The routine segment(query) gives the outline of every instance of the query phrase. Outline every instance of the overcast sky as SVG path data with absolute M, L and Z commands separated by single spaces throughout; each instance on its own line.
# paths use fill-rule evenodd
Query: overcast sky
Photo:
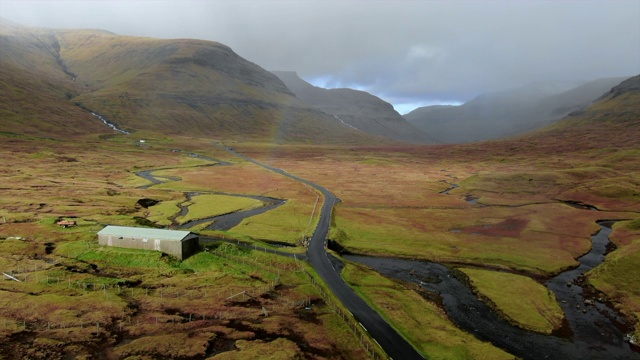
M 589 80 L 604 77 L 635 75 L 640 73 L 640 0 L 570 1 L 390 1 L 310 1 L 241 0 L 231 1 L 148 1 L 144 0 L 112 1 L 80 0 L 66 1 L 0 0 L 0 17 L 26 25 L 56 28 L 99 28 L 119 34 L 165 38 L 194 38 L 218 41 L 231 47 L 240 55 L 268 70 L 293 70 L 310 83 L 325 87 L 349 87 L 368 91 L 390 102 L 403 114 L 420 105 L 465 102 L 482 93 L 512 88 L 538 80 Z

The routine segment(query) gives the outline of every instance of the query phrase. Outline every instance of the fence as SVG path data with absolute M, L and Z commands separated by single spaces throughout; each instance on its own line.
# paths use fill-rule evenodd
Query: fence
M 292 263 L 285 263 L 269 261 L 269 265 L 259 262 L 258 257 L 252 258 L 213 250 L 215 255 L 230 261 L 277 275 L 272 282 L 258 287 L 246 286 L 226 286 L 223 291 L 219 286 L 201 287 L 194 289 L 182 289 L 167 287 L 129 287 L 124 285 L 79 281 L 73 280 L 69 277 L 65 278 L 39 274 L 38 270 L 48 269 L 49 266 L 33 266 L 33 273 L 28 266 L 4 273 L 3 276 L 16 281 L 25 282 L 33 281 L 56 286 L 64 286 L 86 292 L 102 291 L 105 297 L 114 296 L 124 296 L 137 297 L 141 296 L 165 298 L 188 299 L 192 300 L 201 299 L 224 301 L 233 300 L 240 296 L 253 297 L 272 291 L 280 284 L 279 270 L 302 272 L 318 292 L 330 309 L 337 314 L 354 333 L 371 359 L 386 359 L 387 357 L 376 342 L 347 310 L 342 309 L 341 305 L 330 295 L 331 293 L 306 270 L 302 261 L 296 260 Z M 81 319 L 75 322 L 53 324 L 49 321 L 45 322 L 8 321 L 4 318 L 3 329 L 64 329 L 70 327 L 95 327 L 97 335 L 107 324 L 93 323 L 83 323 Z M 310 298 L 298 300 L 280 296 L 280 303 L 263 306 L 264 313 L 281 311 L 308 306 L 311 302 Z M 213 320 L 228 319 L 228 313 L 223 311 L 212 315 L 192 314 L 184 314 L 177 319 L 173 317 L 161 320 L 165 322 L 182 323 L 200 320 L 204 321 Z M 136 325 L 151 324 L 159 324 L 159 316 L 142 322 L 136 318 Z M 132 325 L 130 317 L 128 320 L 120 321 L 116 325 L 122 330 L 123 326 Z
M 305 272 L 307 278 L 321 296 L 329 308 L 342 318 L 342 319 L 355 334 L 362 346 L 367 352 L 371 359 L 384 359 L 388 358 L 381 348 L 377 341 L 373 340 L 351 313 L 347 315 L 348 311 L 342 309 L 330 295 L 329 291 L 315 279 L 315 277 L 305 270 L 301 261 L 296 261 L 294 269 L 299 272 Z M 264 270 L 272 272 L 274 267 L 278 269 L 292 270 L 291 266 L 285 266 L 279 263 L 274 264 L 272 263 L 267 267 L 258 262 L 257 258 L 248 260 L 244 257 L 233 255 L 227 253 L 214 251 L 215 254 L 229 260 L 251 265 Z M 307 305 L 303 301 L 298 303 L 298 307 Z
M 351 313 L 337 305 L 330 295 L 330 292 L 323 287 L 310 273 L 306 272 L 310 282 L 314 286 L 325 302 L 337 315 L 341 317 L 348 326 L 355 334 L 362 346 L 367 352 L 371 359 L 386 359 L 388 358 L 380 346 L 375 340 L 371 338 L 369 334 L 353 316 Z

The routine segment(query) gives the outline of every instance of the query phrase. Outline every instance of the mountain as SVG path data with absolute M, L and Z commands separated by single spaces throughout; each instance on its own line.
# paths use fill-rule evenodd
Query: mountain
M 42 29 L 30 29 L 1 19 L 0 24 L 0 83 L 0 128 L 1 132 L 51 137 L 58 133 L 67 137 L 90 132 L 105 131 L 104 125 L 96 121 L 90 113 L 70 103 L 69 99 L 85 90 L 74 83 L 59 62 L 54 49 L 48 45 L 50 32 Z
M 547 125 L 571 113 L 588 105 L 603 93 L 626 78 L 605 78 L 582 84 L 570 82 L 536 82 L 523 87 L 506 91 L 484 94 L 460 106 L 441 108 L 425 107 L 417 109 L 403 116 L 411 123 L 428 132 L 438 141 L 444 143 L 462 143 L 501 138 L 527 132 Z
M 613 87 L 595 100 L 590 106 L 573 112 L 561 120 L 551 125 L 520 137 L 514 139 L 514 143 L 522 141 L 536 144 L 540 151 L 547 149 L 546 153 L 573 151 L 584 149 L 600 149 L 610 146 L 618 150 L 629 149 L 630 153 L 626 155 L 614 152 L 609 155 L 617 161 L 624 160 L 624 156 L 632 156 L 628 159 L 633 161 L 633 166 L 637 168 L 637 153 L 640 146 L 640 74 L 628 79 Z
M 296 72 L 286 71 L 274 71 L 273 73 L 281 79 L 288 88 L 292 90 L 296 97 L 305 103 L 332 116 L 351 127 L 365 132 L 390 138 L 394 140 L 419 143 L 434 143 L 429 135 L 407 122 L 399 113 L 395 111 L 392 105 L 375 96 L 363 91 L 343 88 L 339 89 L 325 89 L 311 85 L 299 77 Z
M 379 142 L 384 140 L 350 128 L 334 118 L 299 101 L 276 76 L 239 56 L 224 44 L 200 40 L 170 40 L 123 36 L 100 30 L 56 30 L 31 28 L 12 23 L 3 19 L 0 23 L 0 96 L 0 121 L 3 131 L 44 136 L 67 136 L 112 131 L 90 113 L 94 112 L 129 132 L 149 131 L 167 134 L 193 134 L 240 139 L 260 139 L 270 141 L 335 142 Z

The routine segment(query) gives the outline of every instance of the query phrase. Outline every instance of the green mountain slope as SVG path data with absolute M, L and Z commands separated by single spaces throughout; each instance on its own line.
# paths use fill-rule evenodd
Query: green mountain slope
M 409 122 L 433 135 L 441 143 L 462 143 L 503 138 L 520 134 L 543 127 L 561 119 L 573 111 L 587 107 L 602 94 L 627 78 L 621 77 L 600 79 L 581 84 L 570 82 L 537 82 L 511 90 L 484 94 L 460 106 L 450 107 L 427 107 L 419 108 L 404 116 Z
M 598 149 L 610 147 L 617 149 L 640 149 L 640 74 L 626 80 L 615 86 L 587 108 L 573 112 L 562 120 L 548 127 L 514 140 L 516 142 L 523 140 L 536 143 L 542 152 L 561 152 L 585 149 Z
M 56 56 L 56 50 L 51 45 L 51 33 L 47 30 L 27 28 L 1 20 L 0 28 L 0 131 L 37 136 L 67 136 L 103 131 L 105 127 L 87 112 L 74 105 L 68 100 L 85 90 L 72 81 L 72 77 L 65 73 Z
M 369 142 L 381 140 L 351 129 L 330 116 L 301 103 L 277 77 L 234 53 L 229 47 L 215 42 L 196 40 L 168 40 L 121 36 L 98 30 L 53 30 L 29 28 L 1 21 L 0 42 L 3 50 L 0 62 L 3 73 L 3 98 L 0 109 L 3 114 L 12 114 L 2 119 L 4 127 L 24 134 L 25 123 L 35 133 L 54 133 L 59 126 L 71 126 L 77 131 L 95 132 L 95 124 L 104 132 L 111 131 L 86 110 L 91 110 L 128 131 L 149 131 L 167 134 L 199 135 L 243 139 L 315 142 Z

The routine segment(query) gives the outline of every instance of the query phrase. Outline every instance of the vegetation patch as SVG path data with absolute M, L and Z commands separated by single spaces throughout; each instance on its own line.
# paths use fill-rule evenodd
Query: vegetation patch
M 0 297 L 8 302 L 0 311 L 0 320 L 4 326 L 0 330 L 0 356 L 12 358 L 16 356 L 52 358 L 83 355 L 88 356 L 96 351 L 122 357 L 202 358 L 231 351 L 233 357 L 238 354 L 233 345 L 238 340 L 247 340 L 237 349 L 253 353 L 251 341 L 268 354 L 271 342 L 276 355 L 291 343 L 305 344 L 304 348 L 295 351 L 303 358 L 315 356 L 322 358 L 362 358 L 365 354 L 352 333 L 342 323 L 341 318 L 323 304 L 297 261 L 224 243 L 214 247 L 214 252 L 201 252 L 182 262 L 158 252 L 110 247 L 98 247 L 85 241 L 59 242 L 51 255 L 57 259 L 54 265 L 41 260 L 25 260 L 30 248 L 18 240 L 8 240 L 0 256 L 22 282 L 2 281 Z M 302 304 L 314 303 L 313 309 L 301 311 Z
M 640 231 L 635 228 L 638 220 L 616 223 L 610 236 L 611 240 L 618 245 L 616 250 L 608 254 L 604 262 L 586 274 L 588 283 L 608 296 L 626 316 L 635 322 L 635 337 L 640 339 L 640 270 L 637 265 L 640 261 Z
M 210 341 L 215 338 L 215 334 L 207 333 L 188 333 L 178 332 L 168 334 L 145 336 L 135 339 L 128 343 L 115 348 L 114 353 L 120 358 L 126 358 L 134 356 L 139 356 L 162 357 L 174 359 L 179 358 L 204 358 Z
M 341 205 L 335 209 L 335 225 L 338 229 L 332 232 L 332 236 L 340 235 L 339 243 L 349 251 L 357 253 L 418 257 L 444 262 L 467 262 L 482 265 L 491 264 L 495 266 L 513 268 L 538 274 L 553 273 L 578 263 L 574 260 L 590 248 L 590 235 L 597 229 L 595 212 L 584 211 L 579 212 L 568 206 L 560 204 L 541 204 L 513 208 L 501 207 L 488 210 L 481 207 L 465 209 L 415 209 L 409 208 L 383 209 L 358 208 Z
M 259 207 L 263 205 L 261 201 L 254 199 L 245 197 L 213 194 L 204 194 L 191 197 L 191 204 L 188 204 L 188 211 L 185 216 L 176 218 L 177 223 L 183 224 L 192 220 L 196 220 L 239 211 L 247 210 Z
M 448 318 L 443 310 L 435 304 L 427 300 L 414 291 L 406 288 L 397 282 L 390 280 L 375 272 L 359 265 L 347 264 L 343 270 L 342 275 L 345 280 L 395 328 L 404 336 L 427 358 L 442 359 L 513 359 L 513 356 L 490 344 L 479 340 L 472 335 L 459 330 Z
M 237 340 L 235 343 L 236 350 L 223 353 L 215 356 L 210 359 L 216 360 L 251 359 L 261 359 L 276 360 L 283 359 L 300 360 L 304 359 L 304 355 L 298 346 L 293 342 L 284 338 L 279 338 L 269 342 L 259 340 L 257 341 Z
M 469 277 L 470 282 L 475 292 L 495 309 L 504 315 L 509 321 L 522 328 L 546 334 L 550 334 L 561 327 L 564 314 L 553 293 L 541 284 L 528 277 L 509 273 L 469 268 L 461 268 L 460 270 Z

